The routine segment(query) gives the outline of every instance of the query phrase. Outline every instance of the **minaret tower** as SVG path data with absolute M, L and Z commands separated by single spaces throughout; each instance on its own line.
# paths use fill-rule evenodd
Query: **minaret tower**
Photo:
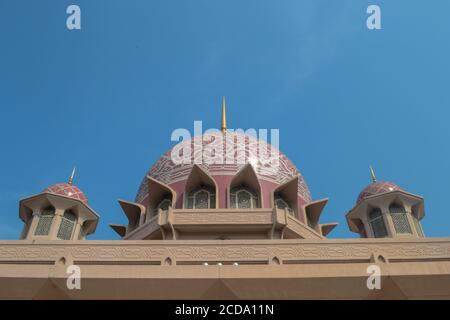
M 19 206 L 19 215 L 25 225 L 20 239 L 53 240 L 84 240 L 87 235 L 94 233 L 98 222 L 99 216 L 88 204 L 88 200 L 82 191 L 77 187 L 73 185 L 76 170 L 74 167 L 67 183 L 59 183 L 48 187 L 38 194 L 21 200 Z
M 346 216 L 349 227 L 351 231 L 358 233 L 363 237 L 372 238 L 380 238 L 387 237 L 391 238 L 414 237 L 424 237 L 420 221 L 425 216 L 424 207 L 424 201 L 423 197 L 403 191 L 398 185 L 390 182 L 378 181 L 372 166 L 369 166 L 372 183 L 362 190 L 358 197 L 355 205 Z

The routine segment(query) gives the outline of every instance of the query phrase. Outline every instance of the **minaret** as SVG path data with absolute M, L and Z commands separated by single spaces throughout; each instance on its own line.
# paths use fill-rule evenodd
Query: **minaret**
M 425 216 L 424 207 L 424 200 L 421 196 L 406 192 L 397 185 L 391 182 L 383 181 L 378 181 L 372 166 L 369 166 L 372 183 L 366 186 L 359 194 L 354 207 L 347 213 L 346 217 L 351 231 L 358 233 L 363 237 L 370 238 L 399 238 L 412 237 L 423 238 L 424 236 L 420 221 Z
M 95 232 L 99 218 L 98 214 L 90 207 L 86 196 L 77 186 L 73 185 L 76 170 L 75 166 L 67 182 L 54 184 L 44 189 L 41 193 L 21 200 L 19 206 L 19 215 L 25 224 L 21 237 L 21 239 L 34 240 L 34 239 L 45 240 L 84 240 L 86 236 Z
M 372 183 L 378 182 L 377 181 L 375 174 L 375 173 L 372 166 L 371 165 L 369 166 L 372 180 Z
M 225 98 L 223 95 L 222 100 L 222 111 L 221 126 L 221 130 L 223 134 L 226 134 L 227 129 L 226 120 L 226 105 Z

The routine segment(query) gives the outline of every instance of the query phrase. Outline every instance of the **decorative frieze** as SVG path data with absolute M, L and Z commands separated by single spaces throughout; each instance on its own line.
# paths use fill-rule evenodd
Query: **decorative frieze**
M 354 260 L 369 259 L 373 253 L 381 254 L 387 259 L 450 259 L 450 240 L 434 240 L 407 242 L 391 241 L 363 240 L 359 239 L 358 243 L 353 240 L 346 241 L 322 240 L 318 242 L 290 240 L 260 240 L 245 243 L 231 240 L 226 242 L 206 241 L 203 245 L 197 242 L 181 241 L 75 241 L 71 242 L 61 241 L 21 244 L 15 241 L 6 241 L 0 242 L 0 261 L 18 261 L 55 261 L 64 256 L 71 256 L 76 261 L 160 261 L 170 256 L 175 261 L 188 261 L 192 262 L 217 260 L 224 261 L 259 261 L 268 259 L 275 256 L 282 260 L 315 260 L 319 262 L 329 260 Z

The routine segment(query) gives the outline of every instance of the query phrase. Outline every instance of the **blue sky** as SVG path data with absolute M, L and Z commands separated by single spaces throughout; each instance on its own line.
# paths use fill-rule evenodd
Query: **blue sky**
M 118 239 L 108 224 L 126 222 L 117 202 L 118 198 L 133 200 L 140 182 L 148 168 L 172 145 L 170 134 L 176 128 L 193 129 L 193 120 L 202 120 L 206 128 L 219 127 L 221 95 L 227 96 L 229 126 L 233 128 L 280 128 L 280 149 L 297 165 L 304 176 L 315 199 L 330 198 L 321 222 L 340 222 L 330 237 L 358 237 L 347 229 L 345 214 L 353 205 L 358 194 L 370 181 L 368 165 L 373 164 L 379 179 L 395 182 L 407 191 L 425 196 L 426 215 L 422 223 L 426 236 L 449 236 L 450 216 L 448 209 L 450 170 L 449 126 L 450 106 L 449 76 L 450 72 L 450 2 L 445 0 L 423 1 L 350 1 L 284 0 L 223 1 L 210 0 L 174 1 L 104 0 L 38 1 L 0 0 L 0 219 L 0 239 L 17 239 L 23 226 L 18 216 L 18 200 L 39 192 L 50 184 L 66 181 L 74 164 L 78 169 L 76 183 L 88 196 L 92 207 L 102 216 L 99 227 L 91 239 Z M 66 27 L 66 7 L 72 3 L 80 5 L 82 13 L 82 31 L 68 31 Z M 366 28 L 366 9 L 369 4 L 379 4 L 382 11 L 382 30 L 371 31 Z

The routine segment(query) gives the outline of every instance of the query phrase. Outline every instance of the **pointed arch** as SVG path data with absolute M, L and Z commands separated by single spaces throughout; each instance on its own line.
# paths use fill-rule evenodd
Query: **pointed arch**
M 414 216 L 419 220 L 423 219 L 424 215 L 425 217 L 424 204 L 422 199 L 421 201 L 411 206 L 411 211 L 413 215 Z
M 299 177 L 297 176 L 290 180 L 274 189 L 271 194 L 271 206 L 273 207 L 277 206 L 277 199 L 286 202 L 288 206 L 292 211 L 293 215 L 297 218 L 299 217 L 298 194 L 298 181 Z
M 241 192 L 242 195 L 251 194 L 255 205 L 251 207 L 261 208 L 263 203 L 262 193 L 262 189 L 258 178 L 253 166 L 249 163 L 242 168 L 233 178 L 230 183 L 227 191 L 228 195 L 228 207 L 231 208 L 235 207 L 235 208 L 239 207 L 237 199 L 234 203 L 232 200 L 232 195 L 238 197 L 239 195 L 233 192 Z
M 328 201 L 328 197 L 323 199 L 317 200 L 310 203 L 304 206 L 305 216 L 305 221 L 308 226 L 313 229 L 319 231 L 319 223 L 320 217 L 324 208 Z
M 127 228 L 127 232 L 130 232 L 135 229 L 141 224 L 144 222 L 145 211 L 145 207 L 143 205 L 123 200 L 119 199 L 118 201 L 123 211 L 127 217 L 129 222 Z
M 111 224 L 109 225 L 122 239 L 126 234 L 126 232 L 127 226 L 118 224 Z
M 335 222 L 336 223 L 332 223 L 320 224 L 321 235 L 326 236 L 339 224 Z
M 218 208 L 219 204 L 218 191 L 218 187 L 216 182 L 208 172 L 196 164 L 194 164 L 189 175 L 185 186 L 183 206 L 185 208 L 189 208 L 187 201 L 191 193 L 194 198 L 194 193 L 202 192 L 203 188 L 209 195 L 209 208 Z
M 367 238 L 368 233 L 364 224 L 364 223 L 361 218 L 350 218 L 348 215 L 346 218 L 350 229 L 352 231 L 359 234 L 361 238 Z
M 400 198 L 397 194 L 393 200 L 389 202 L 389 209 L 394 208 L 394 210 L 400 210 L 405 211 L 405 205 L 401 198 Z
M 176 202 L 177 196 L 176 192 L 171 188 L 167 185 L 147 175 L 149 193 L 148 198 L 148 211 L 147 213 L 151 215 L 159 206 L 163 201 L 168 200 L 170 201 L 170 207 L 174 207 Z

